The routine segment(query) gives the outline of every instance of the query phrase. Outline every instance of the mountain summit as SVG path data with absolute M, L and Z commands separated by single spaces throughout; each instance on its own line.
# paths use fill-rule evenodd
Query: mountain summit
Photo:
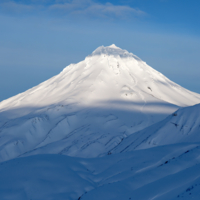
M 113 45 L 107 47 L 101 46 L 79 63 L 69 65 L 59 74 L 33 88 L 6 100 L 0 102 L 0 126 L 1 136 L 0 161 L 7 160 L 19 156 L 26 155 L 50 153 L 82 157 L 96 157 L 107 153 L 128 136 L 163 119 L 169 114 L 181 107 L 193 105 L 200 102 L 200 95 L 187 90 L 176 84 L 149 66 L 134 54 Z

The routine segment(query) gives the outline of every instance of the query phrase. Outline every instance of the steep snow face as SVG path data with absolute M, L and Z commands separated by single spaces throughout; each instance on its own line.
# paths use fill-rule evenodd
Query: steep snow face
M 116 153 L 134 150 L 135 149 L 141 149 L 164 145 L 180 143 L 187 143 L 200 142 L 200 104 L 197 105 L 180 109 L 166 118 L 166 119 L 151 126 L 128 137 L 122 142 L 114 149 L 113 148 L 112 153 Z
M 72 156 L 91 157 L 95 157 L 107 153 L 122 141 L 127 136 L 163 119 L 168 115 L 178 109 L 178 106 L 192 105 L 200 102 L 200 95 L 187 90 L 174 83 L 148 65 L 136 56 L 113 45 L 106 47 L 99 47 L 93 53 L 77 64 L 72 64 L 67 67 L 58 75 L 25 92 L 15 96 L 0 103 L 0 161 L 7 160 L 18 156 L 47 153 L 58 153 Z

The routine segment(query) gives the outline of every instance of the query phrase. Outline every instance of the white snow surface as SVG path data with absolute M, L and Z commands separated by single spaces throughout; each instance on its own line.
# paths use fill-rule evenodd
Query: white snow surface
M 14 159 L 0 164 L 0 199 L 7 200 L 25 200 L 29 199 L 36 200 L 102 200 L 175 200 L 181 199 L 186 200 L 192 199 L 199 200 L 200 192 L 200 161 L 199 157 L 200 151 L 200 143 L 194 143 L 192 144 L 180 144 L 156 147 L 151 149 L 139 150 L 97 158 L 78 158 L 61 155 L 38 155 Z
M 190 199 L 199 200 L 200 194 L 200 105 L 200 95 L 187 90 L 169 80 L 163 75 L 152 68 L 136 56 L 111 44 L 108 48 L 103 46 L 98 48 L 82 62 L 69 65 L 59 74 L 33 88 L 0 103 L 0 199 L 7 200 L 55 200 L 136 200 L 186 200 Z
M 200 103 L 200 95 L 187 90 L 176 84 L 149 66 L 135 55 L 114 45 L 106 47 L 101 46 L 79 63 L 69 65 L 59 74 L 33 88 L 6 100 L 0 102 L 0 161 L 8 160 L 16 157 L 37 154 L 60 154 L 81 157 L 95 157 L 105 155 L 117 146 L 125 138 L 163 119 L 180 107 L 188 106 Z
M 191 107 L 181 108 L 169 116 L 165 119 L 134 134 L 129 136 L 123 140 L 120 144 L 113 149 L 110 153 L 119 153 L 128 151 L 132 151 L 136 149 L 145 149 L 157 146 L 166 145 L 171 144 L 186 143 L 200 142 L 200 103 Z

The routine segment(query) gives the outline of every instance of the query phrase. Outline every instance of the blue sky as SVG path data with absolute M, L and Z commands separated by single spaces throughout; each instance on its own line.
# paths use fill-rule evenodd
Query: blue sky
M 99 1 L 97 0 L 32 0 L 28 1 L 24 0 L 18 1 L 0 0 L 0 97 L 0 101 L 24 91 L 57 74 L 67 65 L 81 61 L 96 48 L 102 45 L 106 46 L 114 43 L 118 46 L 131 52 L 138 56 L 148 64 L 165 75 L 172 80 L 190 90 L 200 93 L 200 58 L 199 54 L 200 50 L 200 2 L 196 0 L 122 0 Z

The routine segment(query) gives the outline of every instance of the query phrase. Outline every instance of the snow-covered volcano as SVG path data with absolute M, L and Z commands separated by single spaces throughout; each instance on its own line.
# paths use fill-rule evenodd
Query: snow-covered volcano
M 180 106 L 187 106 L 199 103 L 200 101 L 200 95 L 189 91 L 176 84 L 168 79 L 163 75 L 149 66 L 139 58 L 125 50 L 120 49 L 114 45 L 106 47 L 102 46 L 96 49 L 93 53 L 77 64 L 72 64 L 68 66 L 58 75 L 25 92 L 15 96 L 7 100 L 1 102 L 0 107 L 1 111 L 19 108 L 30 107 L 39 107 L 48 106 L 54 104 L 70 102 L 86 105 L 99 105 L 110 102 L 117 104 L 117 101 L 125 102 L 126 101 L 142 103 L 158 101 L 162 101 Z
M 63 154 L 72 156 L 85 157 L 95 157 L 108 152 L 121 142 L 124 138 L 138 131 L 163 119 L 181 106 L 188 106 L 200 103 L 200 95 L 189 91 L 176 84 L 168 79 L 163 75 L 152 68 L 136 56 L 113 45 L 106 47 L 102 46 L 98 48 L 81 62 L 67 66 L 61 73 L 33 88 L 25 92 L 15 96 L 0 103 L 0 161 L 7 160 L 18 156 L 45 153 Z

